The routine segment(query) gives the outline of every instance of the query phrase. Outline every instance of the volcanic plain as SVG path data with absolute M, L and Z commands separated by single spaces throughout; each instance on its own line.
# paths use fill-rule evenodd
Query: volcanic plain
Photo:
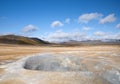
M 0 44 L 0 84 L 120 84 L 120 46 L 118 45 L 99 45 L 93 46 L 95 45 L 89 46 L 73 46 L 65 47 L 67 46 L 62 47 L 48 46 L 38 46 L 22 45 L 2 44 Z M 26 66 L 26 63 L 30 63 L 28 64 Z M 33 60 L 28 60 L 31 59 Z

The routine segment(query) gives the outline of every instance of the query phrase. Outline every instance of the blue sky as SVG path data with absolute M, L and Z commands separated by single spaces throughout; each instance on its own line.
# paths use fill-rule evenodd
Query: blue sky
M 52 41 L 65 40 L 72 40 L 91 39 L 106 39 L 110 38 L 115 39 L 120 39 L 120 4 L 119 6 L 120 0 L 0 0 L 0 35 L 7 34 L 11 34 L 22 35 L 26 36 L 43 38 L 46 40 Z

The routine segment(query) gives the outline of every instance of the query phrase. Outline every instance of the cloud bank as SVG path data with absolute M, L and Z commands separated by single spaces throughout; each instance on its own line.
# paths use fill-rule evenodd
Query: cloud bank
M 44 36 L 44 40 L 51 42 L 65 42 L 75 40 L 73 41 L 77 41 L 92 40 L 98 40 L 113 39 L 120 39 L 120 32 L 115 34 L 101 31 L 97 31 L 92 33 L 94 35 L 91 36 L 86 33 L 79 32 L 75 31 L 71 32 L 64 32 L 61 30 L 57 30 L 59 31 L 52 32 L 47 34 L 45 38 Z
M 48 34 L 46 40 L 50 41 L 51 42 L 62 42 L 72 40 L 80 41 L 86 39 L 87 38 L 85 34 L 78 32 L 64 32 L 61 30 L 59 30 Z
M 100 31 L 94 32 L 94 35 L 97 36 L 105 36 L 106 34 L 107 33 Z

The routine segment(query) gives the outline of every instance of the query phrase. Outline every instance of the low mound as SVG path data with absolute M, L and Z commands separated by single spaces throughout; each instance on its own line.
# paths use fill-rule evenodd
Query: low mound
M 80 70 L 84 69 L 84 65 L 81 65 L 80 60 L 80 58 L 76 58 L 72 56 L 53 56 L 47 55 L 49 56 L 45 55 L 47 56 L 36 56 L 28 58 L 25 63 L 24 68 L 26 69 L 33 70 L 48 71 L 82 71 Z

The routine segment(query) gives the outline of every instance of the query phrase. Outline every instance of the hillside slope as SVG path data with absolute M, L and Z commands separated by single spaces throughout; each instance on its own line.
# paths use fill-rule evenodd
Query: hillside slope
M 31 38 L 22 36 L 12 35 L 3 35 L 1 36 L 0 37 L 0 43 L 14 44 L 18 44 L 29 45 L 38 45 L 49 44 L 49 43 L 37 38 Z

